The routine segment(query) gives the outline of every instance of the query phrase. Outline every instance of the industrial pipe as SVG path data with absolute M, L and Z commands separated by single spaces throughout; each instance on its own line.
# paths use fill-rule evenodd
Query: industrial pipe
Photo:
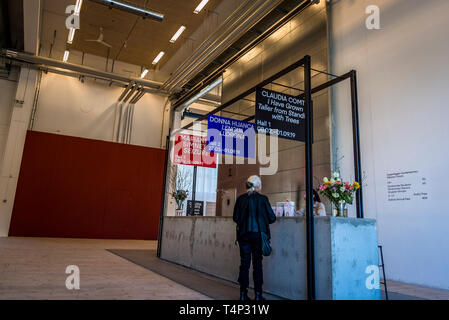
M 153 89 L 160 90 L 162 83 L 157 82 L 143 79 L 140 78 L 128 77 L 113 73 L 108 72 L 85 66 L 70 63 L 48 58 L 33 55 L 21 52 L 14 51 L 8 50 L 2 50 L 0 56 L 3 56 L 12 60 L 25 62 L 37 65 L 50 66 L 63 69 L 100 77 L 128 83 L 133 82 L 148 88 Z

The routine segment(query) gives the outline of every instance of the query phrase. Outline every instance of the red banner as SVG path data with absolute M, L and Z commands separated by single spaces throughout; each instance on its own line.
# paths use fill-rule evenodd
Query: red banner
M 216 168 L 217 164 L 217 156 L 212 152 L 207 152 L 206 145 L 207 147 L 207 137 L 199 136 L 177 133 L 175 136 L 174 152 L 173 157 L 173 163 L 176 164 L 205 167 L 212 168 Z

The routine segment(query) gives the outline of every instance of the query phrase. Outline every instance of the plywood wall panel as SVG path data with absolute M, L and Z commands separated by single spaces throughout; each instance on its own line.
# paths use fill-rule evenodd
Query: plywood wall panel
M 13 212 L 9 235 L 14 236 L 93 238 L 128 239 L 157 239 L 158 224 L 160 211 L 165 150 L 127 145 L 39 132 L 28 131 Z

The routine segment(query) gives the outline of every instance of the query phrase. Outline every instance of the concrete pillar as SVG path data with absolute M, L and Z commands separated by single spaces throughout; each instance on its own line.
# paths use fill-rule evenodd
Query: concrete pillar
M 20 72 L 19 81 L 15 98 L 4 156 L 1 168 L 0 185 L 0 237 L 8 236 L 9 229 L 20 168 L 25 141 L 34 102 L 38 75 L 38 71 L 26 68 L 22 68 Z

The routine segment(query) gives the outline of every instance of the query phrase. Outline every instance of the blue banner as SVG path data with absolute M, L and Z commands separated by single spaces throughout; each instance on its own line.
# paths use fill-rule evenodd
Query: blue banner
M 214 115 L 209 115 L 208 120 L 208 124 L 207 151 L 221 154 L 225 154 L 248 158 L 255 158 L 256 142 L 255 126 L 254 123 L 216 116 Z

